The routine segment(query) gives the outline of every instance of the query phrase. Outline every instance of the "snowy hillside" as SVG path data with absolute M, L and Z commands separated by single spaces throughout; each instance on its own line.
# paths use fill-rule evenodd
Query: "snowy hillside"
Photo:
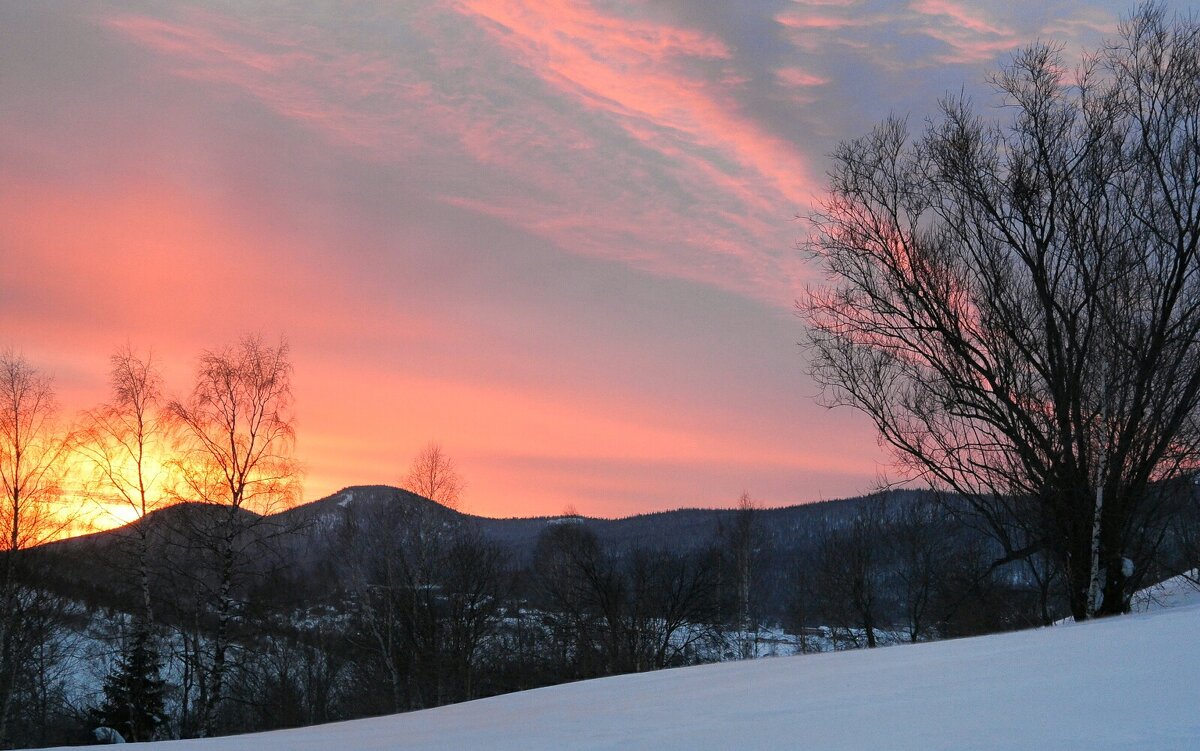
M 396 749 L 714 749 L 1004 749 L 1194 749 L 1200 747 L 1200 654 L 1195 641 L 1200 629 L 1200 605 L 1188 604 L 1099 622 L 913 646 L 719 664 L 581 682 L 401 715 L 264 734 L 140 745 L 147 751 L 304 751 Z

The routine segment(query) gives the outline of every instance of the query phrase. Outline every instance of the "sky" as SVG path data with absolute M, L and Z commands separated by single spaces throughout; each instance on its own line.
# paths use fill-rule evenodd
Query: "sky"
M 421 447 L 437 440 L 467 480 L 461 510 L 489 516 L 553 515 L 569 509 L 596 517 L 734 503 L 743 492 L 767 507 L 856 495 L 896 479 L 867 419 L 847 409 L 826 409 L 807 373 L 794 301 L 822 277 L 799 249 L 835 146 L 894 112 L 919 125 L 945 93 L 965 92 L 986 108 L 994 105 L 985 77 L 1034 39 L 1057 41 L 1071 60 L 1109 36 L 1129 3 L 816 0 L 662 1 L 461 0 L 364 3 L 204 2 L 57 3 L 11 0 L 0 4 L 0 342 L 54 375 L 65 418 L 106 399 L 108 356 L 123 344 L 155 353 L 172 394 L 186 394 L 198 354 L 252 333 L 290 343 L 305 501 L 357 484 L 398 484 Z

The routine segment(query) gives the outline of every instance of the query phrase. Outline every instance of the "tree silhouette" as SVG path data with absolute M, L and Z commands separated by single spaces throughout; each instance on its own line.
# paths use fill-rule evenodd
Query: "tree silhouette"
M 164 704 L 165 682 L 161 676 L 161 665 L 150 636 L 141 628 L 135 630 L 104 682 L 102 703 L 90 712 L 97 723 L 118 730 L 127 741 L 134 742 L 156 739 L 158 729 L 165 723 Z
M 1167 521 L 1166 481 L 1200 467 L 1200 188 L 1200 23 L 1190 18 L 1168 21 L 1161 5 L 1147 5 L 1121 24 L 1118 39 L 1084 60 L 1073 78 L 1056 48 L 1035 44 L 992 79 L 1006 106 L 1002 121 L 989 122 L 966 100 L 950 98 L 920 135 L 911 139 L 905 121 L 892 117 L 866 136 L 843 143 L 835 153 L 830 188 L 808 248 L 831 280 L 800 303 L 808 322 L 812 372 L 833 404 L 850 404 L 870 416 L 904 468 L 935 486 L 962 494 L 1005 552 L 996 565 L 1044 554 L 1061 569 L 1075 618 L 1122 612 L 1152 570 Z

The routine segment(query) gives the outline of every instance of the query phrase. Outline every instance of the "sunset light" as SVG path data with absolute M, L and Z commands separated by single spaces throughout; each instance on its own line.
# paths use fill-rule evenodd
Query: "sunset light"
M 142 459 L 142 473 L 147 505 L 143 511 L 138 491 L 138 471 L 135 460 L 129 455 L 115 452 L 110 477 L 96 466 L 96 452 L 94 447 L 77 448 L 70 457 L 68 474 L 62 479 L 62 499 L 63 515 L 71 521 L 67 533 L 85 533 L 115 528 L 137 521 L 142 516 L 164 507 L 175 501 L 174 494 L 177 489 L 173 483 L 171 463 L 177 461 L 168 452 L 168 447 L 151 446 Z
M 1116 18 L 1096 7 L 998 21 L 964 3 L 918 3 L 903 15 L 852 13 L 840 3 L 800 4 L 753 22 L 766 31 L 754 47 L 739 41 L 751 21 L 684 9 L 632 11 L 550 2 L 473 2 L 334 14 L 315 7 L 276 17 L 264 9 L 163 7 L 150 11 L 42 7 L 8 15 L 7 80 L 25 83 L 0 89 L 10 116 L 0 128 L 7 189 L 0 203 L 0 240 L 22 263 L 5 266 L 0 314 L 8 341 L 55 377 L 66 414 L 103 400 L 107 357 L 121 344 L 156 353 L 169 396 L 185 392 L 196 355 L 251 330 L 292 343 L 304 499 L 316 499 L 356 483 L 396 483 L 419 446 L 437 439 L 456 457 L 471 483 L 462 508 L 489 516 L 553 514 L 568 506 L 605 517 L 684 506 L 727 506 L 746 490 L 770 506 L 862 493 L 888 476 L 888 460 L 860 415 L 822 410 L 796 345 L 803 331 L 789 310 L 814 275 L 794 248 L 821 183 L 822 159 L 849 122 L 867 122 L 897 106 L 896 92 L 941 94 L 1041 29 L 1072 30 L 1068 41 L 1084 45 Z M 850 53 L 896 23 L 915 45 L 916 58 L 883 44 L 868 58 Z M 839 96 L 846 87 L 864 90 L 852 102 Z
M 1198 694 L 1192 659 L 1167 639 L 1200 619 L 1200 387 L 1200 0 L 737 0 L 448 0 L 259 2 L 0 1 L 0 749 L 134 742 L 165 751 L 179 738 L 205 749 L 642 748 L 1200 748 L 1185 700 Z M 1095 645 L 1147 643 L 1145 665 Z M 1194 613 L 1184 625 L 1150 613 L 1166 603 Z M 839 654 L 896 645 L 897 658 Z M 777 670 L 732 663 L 781 656 Z M 625 675 L 672 668 L 657 684 Z M 882 689 L 855 676 L 899 675 Z M 1145 621 L 1101 630 L 1138 609 Z
M 930 67 L 894 68 L 899 51 L 879 45 L 875 58 L 854 58 L 835 39 L 871 41 L 881 20 L 833 4 L 795 5 L 773 17 L 759 47 L 741 45 L 715 14 L 658 11 L 630 14 L 590 4 L 501 1 L 338 14 L 337 26 L 399 30 L 356 38 L 325 27 L 326 11 L 313 8 L 278 18 L 261 9 L 162 7 L 152 12 L 42 7 L 8 15 L 7 71 L 6 120 L 0 131 L 8 189 L 0 203 L 0 240 L 22 263 L 5 267 L 0 313 L 9 342 L 54 375 L 67 413 L 103 400 L 106 357 L 124 342 L 157 354 L 171 395 L 184 391 L 197 354 L 250 330 L 287 338 L 293 347 L 303 498 L 313 500 L 355 483 L 395 483 L 421 444 L 438 439 L 457 457 L 470 482 L 463 509 L 490 516 L 553 514 L 568 506 L 604 517 L 683 506 L 728 506 L 745 490 L 773 506 L 868 491 L 889 471 L 864 419 L 819 408 L 795 343 L 802 333 L 789 308 L 812 277 L 794 248 L 820 184 L 821 160 L 846 122 L 867 120 L 895 105 L 885 92 L 941 91 L 1044 27 L 1073 28 L 1083 43 L 1110 20 L 1095 8 L 1060 18 L 999 23 L 964 5 L 924 2 L 898 18 Z M 848 85 L 869 89 L 852 106 L 834 96 Z

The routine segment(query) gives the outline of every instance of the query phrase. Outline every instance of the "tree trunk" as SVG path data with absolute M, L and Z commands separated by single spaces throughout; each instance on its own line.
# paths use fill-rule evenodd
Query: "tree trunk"
M 1102 605 L 1105 593 L 1103 589 L 1104 569 L 1101 564 L 1101 539 L 1104 501 L 1103 470 L 1103 461 L 1101 461 L 1101 467 L 1098 471 L 1095 494 L 1095 500 L 1093 512 L 1093 523 L 1090 546 L 1089 586 L 1087 604 L 1087 614 L 1089 618 L 1094 617 Z
M 232 583 L 234 562 L 233 531 L 229 531 L 223 539 L 220 587 L 218 598 L 217 627 L 213 640 L 213 659 L 210 675 L 208 700 L 205 702 L 200 731 L 201 737 L 211 737 L 216 731 L 217 712 L 223 696 L 227 657 L 229 628 L 232 615 Z M 232 506 L 235 512 L 238 507 Z

